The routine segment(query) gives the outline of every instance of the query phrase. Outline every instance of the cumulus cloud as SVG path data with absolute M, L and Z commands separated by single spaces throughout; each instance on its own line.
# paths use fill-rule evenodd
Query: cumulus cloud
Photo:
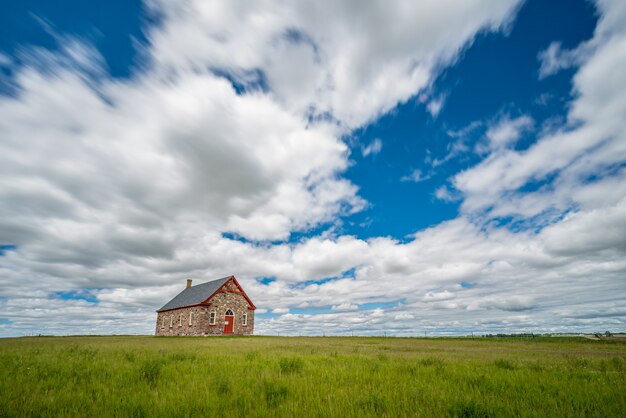
M 310 126 L 302 119 L 287 112 L 262 93 L 239 96 L 227 81 L 209 74 L 187 76 L 175 83 L 152 81 L 135 85 L 108 84 L 95 89 L 66 68 L 51 68 L 57 73 L 51 78 L 28 68 L 19 75 L 22 88 L 19 101 L 5 97 L 0 103 L 3 120 L 0 124 L 4 137 L 0 148 L 6 156 L 28 155 L 29 165 L 25 165 L 17 158 L 5 161 L 3 180 L 4 224 L 28 225 L 19 218 L 30 215 L 22 210 L 25 206 L 39 208 L 48 221 L 45 227 L 55 229 L 54 222 L 61 222 L 71 235 L 72 226 L 91 224 L 93 238 L 104 244 L 117 238 L 97 235 L 123 233 L 106 225 L 112 223 L 126 229 L 125 243 L 134 233 L 137 242 L 155 242 L 155 238 L 135 235 L 142 229 L 157 233 L 155 227 L 195 218 L 210 230 L 229 231 L 254 239 L 285 239 L 291 231 L 307 228 L 331 219 L 339 213 L 359 210 L 364 203 L 356 194 L 357 188 L 337 175 L 346 168 L 347 146 L 337 139 L 334 127 L 323 124 Z M 10 238 L 18 245 L 26 243 L 28 232 L 24 233 Z M 168 232 L 162 231 L 159 239 L 167 240 Z M 140 248 L 136 247 L 121 248 L 129 253 Z
M 531 122 L 509 118 L 488 137 L 492 145 L 483 161 L 453 177 L 451 187 L 443 186 L 435 193 L 440 200 L 464 199 L 459 217 L 418 232 L 402 241 L 383 236 L 366 239 L 326 233 L 288 242 L 291 234 L 323 227 L 366 207 L 357 187 L 343 176 L 349 164 L 348 148 L 341 138 L 348 132 L 380 116 L 429 86 L 440 67 L 450 63 L 479 30 L 498 30 L 508 23 L 517 2 L 487 1 L 424 3 L 393 7 L 386 3 L 367 8 L 340 1 L 329 5 L 278 5 L 271 3 L 152 1 L 148 4 L 162 16 L 162 24 L 148 28 L 145 69 L 126 80 L 108 79 L 95 50 L 82 42 L 68 42 L 59 54 L 39 50 L 13 76 L 19 94 L 0 97 L 0 245 L 14 245 L 0 256 L 0 334 L 5 335 L 40 333 L 152 333 L 155 309 L 179 292 L 188 276 L 199 282 L 234 273 L 258 306 L 258 333 L 318 334 L 322 332 L 405 335 L 510 330 L 551 331 L 623 324 L 624 220 L 625 102 L 620 90 L 626 48 L 619 2 L 599 2 L 600 19 L 593 51 L 573 79 L 577 95 L 563 128 L 540 135 L 530 148 L 518 152 L 511 147 Z M 554 208 L 549 226 L 538 231 L 512 231 L 491 221 L 500 216 L 531 218 Z M 530 192 L 521 190 L 531 182 L 543 182 Z M 307 308 L 327 313 L 294 313 Z M 256 280 L 261 277 L 275 278 L 266 285 Z
M 506 149 L 501 152 L 491 154 L 479 164 L 456 175 L 453 181 L 455 187 L 464 194 L 463 210 L 467 213 L 487 210 L 493 216 L 513 216 L 527 219 L 535 217 L 543 221 L 553 222 L 558 220 L 562 214 L 572 210 L 586 210 L 603 205 L 608 211 L 623 198 L 622 189 L 618 185 L 614 193 L 604 194 L 599 191 L 623 182 L 624 171 L 621 167 L 626 158 L 623 120 L 626 114 L 626 105 L 621 89 L 617 88 L 626 82 L 623 74 L 617 69 L 626 63 L 626 55 L 624 47 L 626 40 L 626 29 L 613 21 L 609 14 L 625 15 L 623 11 L 615 2 L 600 2 L 601 16 L 594 37 L 590 42 L 594 49 L 574 77 L 574 89 L 578 97 L 572 102 L 566 123 L 559 128 L 540 133 L 535 143 L 527 149 L 521 150 Z
M 474 0 L 461 4 L 448 0 L 436 4 L 417 2 L 407 5 L 374 2 L 367 7 L 357 7 L 349 0 L 343 0 L 327 4 L 317 3 L 287 6 L 268 1 L 259 2 L 253 6 L 245 2 L 230 2 L 227 7 L 217 2 L 193 1 L 182 3 L 155 1 L 150 3 L 164 18 L 164 24 L 151 32 L 152 56 L 159 66 L 170 71 L 179 71 L 183 68 L 218 68 L 244 79 L 253 71 L 260 71 L 279 102 L 296 111 L 321 115 L 329 113 L 347 127 L 354 128 L 372 120 L 413 96 L 421 89 L 428 87 L 438 66 L 451 62 L 457 54 L 479 30 L 500 30 L 510 21 L 519 1 Z M 387 28 L 374 31 L 370 28 Z

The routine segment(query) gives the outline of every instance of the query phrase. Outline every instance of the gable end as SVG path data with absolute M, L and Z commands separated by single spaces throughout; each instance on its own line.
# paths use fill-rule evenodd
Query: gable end
M 207 298 L 202 304 L 210 303 L 210 300 L 216 295 L 220 293 L 232 293 L 237 294 L 245 298 L 245 299 L 249 305 L 249 310 L 255 310 L 256 308 L 234 276 L 230 276 L 227 281 L 226 281 Z

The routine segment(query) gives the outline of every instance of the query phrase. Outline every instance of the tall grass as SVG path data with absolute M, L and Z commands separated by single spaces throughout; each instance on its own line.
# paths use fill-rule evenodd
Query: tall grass
M 0 416 L 206 416 L 219 417 L 248 416 L 336 416 L 340 417 L 385 416 L 447 416 L 470 417 L 508 416 L 623 416 L 626 409 L 626 343 L 618 342 L 536 339 L 532 340 L 348 338 L 215 337 L 211 338 L 103 337 L 41 337 L 0 340 Z

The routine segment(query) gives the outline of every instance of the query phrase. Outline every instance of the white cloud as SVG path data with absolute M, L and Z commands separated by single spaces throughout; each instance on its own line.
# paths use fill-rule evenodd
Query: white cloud
M 562 255 L 588 256 L 595 253 L 609 251 L 626 254 L 626 234 L 622 225 L 626 225 L 626 197 L 623 197 L 616 205 L 575 213 L 567 217 L 561 222 L 545 229 L 543 235 L 546 247 L 550 252 Z
M 524 296 L 504 296 L 506 297 L 492 298 L 488 298 L 482 301 L 481 304 L 484 308 L 490 309 L 495 308 L 505 311 L 525 311 L 534 308 L 536 305 L 532 297 Z
M 413 182 L 417 183 L 423 181 L 424 181 L 430 178 L 430 175 L 424 175 L 420 169 L 414 169 L 409 175 L 401 177 L 401 181 L 408 182 Z
M 287 112 L 263 94 L 237 95 L 229 83 L 210 74 L 198 75 L 188 74 L 174 83 L 152 80 L 135 85 L 104 84 L 97 91 L 65 69 L 57 67 L 55 77 L 49 78 L 27 68 L 19 75 L 23 90 L 18 101 L 5 97 L 0 103 L 4 138 L 0 146 L 4 155 L 17 158 L 5 158 L 4 200 L 15 204 L 4 205 L 5 213 L 5 221 L 23 225 L 21 205 L 34 198 L 49 208 L 45 216 L 62 215 L 63 220 L 51 219 L 47 226 L 54 229 L 54 222 L 69 222 L 66 227 L 93 222 L 93 228 L 108 234 L 107 222 L 142 228 L 147 219 L 164 227 L 170 222 L 181 222 L 195 216 L 206 228 L 234 232 L 253 239 L 285 239 L 293 230 L 301 230 L 332 219 L 338 214 L 361 209 L 364 203 L 356 194 L 356 187 L 338 176 L 347 166 L 347 146 L 338 140 L 333 126 L 322 124 L 308 126 L 304 120 Z M 27 156 L 37 172 L 19 163 L 19 156 Z M 82 211 L 86 213 L 79 221 L 75 215 Z
M 495 123 L 489 126 L 486 133 L 486 137 L 488 141 L 488 145 L 491 150 L 495 150 L 512 146 L 516 143 L 524 132 L 529 130 L 533 127 L 534 123 L 533 119 L 527 115 L 523 115 L 516 118 L 512 119 L 508 115 L 501 118 Z
M 455 201 L 460 199 L 460 196 L 448 187 L 449 186 L 444 185 L 437 188 L 435 192 L 435 196 L 436 198 L 441 200 L 450 202 Z
M 366 146 L 361 148 L 362 156 L 366 157 L 370 155 L 376 155 L 380 153 L 382 149 L 382 142 L 379 138 L 375 138 L 371 143 Z
M 587 249 L 578 248 L 572 252 L 572 243 L 566 240 L 568 229 L 581 221 L 575 217 L 566 224 L 559 224 L 538 235 L 509 232 L 495 228 L 481 229 L 467 220 L 450 221 L 421 232 L 404 244 L 385 237 L 366 240 L 344 237 L 322 242 L 314 238 L 295 245 L 258 246 L 217 237 L 206 244 L 209 251 L 198 248 L 188 255 L 181 254 L 171 261 L 160 260 L 135 273 L 140 277 L 151 271 L 171 271 L 166 282 L 176 281 L 176 285 L 156 288 L 124 287 L 93 292 L 100 302 L 96 305 L 80 302 L 57 302 L 47 305 L 47 294 L 32 294 L 30 282 L 14 280 L 22 275 L 18 268 L 33 268 L 18 252 L 7 253 L 5 266 L 11 265 L 16 271 L 2 270 L 0 274 L 7 278 L 2 292 L 13 300 L 30 299 L 24 306 L 82 306 L 78 316 L 86 309 L 91 311 L 85 320 L 93 330 L 106 325 L 90 322 L 100 315 L 110 315 L 111 326 L 122 319 L 127 309 L 134 309 L 137 317 L 152 319 L 154 309 L 183 288 L 185 277 L 194 277 L 197 282 L 219 276 L 231 266 L 239 262 L 238 278 L 259 309 L 258 313 L 269 311 L 289 318 L 282 319 L 259 319 L 256 324 L 260 333 L 303 333 L 340 332 L 375 333 L 386 329 L 399 335 L 414 335 L 425 330 L 447 329 L 456 320 L 459 332 L 504 329 L 507 312 L 525 311 L 529 318 L 524 324 L 533 329 L 562 330 L 570 326 L 585 327 L 574 318 L 586 312 L 590 315 L 601 307 L 610 308 L 619 302 L 605 299 L 607 294 L 620 298 L 619 278 L 626 270 L 622 241 L 610 242 L 601 247 L 589 240 Z M 18 329 L 28 329 L 34 322 L 22 318 L 9 299 L 0 303 L 3 318 L 10 318 Z M 331 307 L 333 313 L 307 316 L 289 314 L 291 307 Z M 352 310 L 360 305 L 375 302 L 403 302 L 381 310 Z M 306 284 L 311 278 L 340 276 L 347 268 L 355 268 L 354 275 L 317 284 Z M 263 286 L 253 279 L 258 275 L 274 276 L 278 280 Z M 61 320 L 64 315 L 74 315 L 71 311 L 47 312 L 40 313 Z M 388 328 L 396 317 L 404 318 L 404 326 L 393 331 Z M 152 320 L 145 320 L 137 330 L 151 332 Z M 459 286 L 460 282 L 472 282 L 470 289 Z M 555 309 L 559 309 L 559 321 L 553 319 Z M 593 271 L 594 281 L 589 281 L 588 274 Z M 48 286 L 60 285 L 47 279 Z M 621 254 L 609 252 L 621 247 Z M 197 260 L 193 273 L 188 269 Z M 607 226 L 617 219 L 607 218 Z M 176 272 L 177 268 L 185 271 L 184 275 Z M 125 305 L 123 312 L 115 310 Z
M 427 109 L 433 118 L 436 118 L 440 112 L 443 107 L 445 101 L 445 97 L 442 95 L 429 101 L 427 105 Z
M 461 3 L 448 0 L 434 4 L 417 2 L 404 5 L 376 2 L 366 7 L 357 7 L 349 0 L 342 0 L 331 4 L 283 5 L 264 0 L 252 6 L 243 2 L 231 2 L 226 6 L 216 1 L 194 1 L 182 4 L 165 1 L 153 1 L 152 6 L 165 16 L 164 23 L 149 34 L 155 60 L 161 68 L 179 72 L 181 68 L 221 68 L 238 77 L 248 75 L 251 71 L 262 70 L 277 100 L 288 108 L 300 112 L 329 113 L 346 126 L 353 129 L 387 112 L 428 86 L 438 66 L 452 61 L 460 50 L 481 29 L 498 30 L 508 23 L 519 1 L 475 0 Z M 394 29 L 372 31 L 373 27 Z
M 571 50 L 562 50 L 560 42 L 552 42 L 547 48 L 538 54 L 538 58 L 541 63 L 539 71 L 539 78 L 543 79 L 565 69 L 577 66 L 584 62 L 584 61 L 591 52 L 589 44 L 581 44 L 578 48 Z
M 15 71 L 20 95 L 0 98 L 0 241 L 18 246 L 0 257 L 0 334 L 57 333 L 152 333 L 155 310 L 182 289 L 188 276 L 200 282 L 235 273 L 258 307 L 258 333 L 340 333 L 409 335 L 479 331 L 603 329 L 624 326 L 624 214 L 625 100 L 621 90 L 626 51 L 620 2 L 602 1 L 594 53 L 583 63 L 573 82 L 578 95 L 563 129 L 541 135 L 536 144 L 521 152 L 510 149 L 517 133 L 493 135 L 502 147 L 453 179 L 456 190 L 443 186 L 435 193 L 440 200 L 464 198 L 460 217 L 418 232 L 401 242 L 388 237 L 360 238 L 327 234 L 289 243 L 269 243 L 329 222 L 365 207 L 356 186 L 342 177 L 348 165 L 348 148 L 340 138 L 351 129 L 372 120 L 429 86 L 439 66 L 451 61 L 480 29 L 497 30 L 507 23 L 515 2 L 478 1 L 392 6 L 353 7 L 346 2 L 278 7 L 272 3 L 192 2 L 189 6 L 164 0 L 149 3 L 163 13 L 163 25 L 150 29 L 144 70 L 128 80 L 108 80 L 89 47 L 71 42 L 62 55 L 33 54 L 48 66 L 46 73 L 34 62 Z M 552 225 L 539 232 L 513 232 L 489 222 L 495 216 L 532 217 L 557 207 Z M 206 69 L 220 70 L 245 85 L 247 94 L 238 94 L 229 81 Z M 74 290 L 98 301 L 62 300 L 56 292 Z M 555 174 L 554 179 L 531 193 L 519 191 L 523 186 Z M 290 314 L 294 309 L 331 308 L 327 314 Z M 225 238 L 226 231 L 263 243 Z M 256 281 L 259 276 L 277 279 L 266 286 Z M 279 317 L 262 318 L 269 311 Z
M 445 291 L 437 292 L 428 292 L 423 298 L 424 301 L 438 301 L 447 300 L 451 299 L 455 297 L 454 293 L 450 292 L 451 291 L 443 290 Z
M 454 140 L 449 142 L 446 147 L 448 153 L 442 158 L 432 158 L 429 154 L 425 160 L 425 162 L 435 168 L 444 164 L 470 151 L 469 143 L 473 134 L 485 124 L 480 121 L 473 121 L 468 125 L 458 130 L 454 130 L 450 129 L 445 132 L 450 138 L 454 138 Z
M 335 311 L 343 312 L 354 311 L 358 310 L 358 305 L 347 303 L 337 305 L 333 305 L 331 309 Z
M 624 174 L 621 170 L 609 170 L 626 160 L 626 143 L 623 124 L 626 114 L 626 101 L 619 86 L 626 84 L 626 77 L 617 69 L 626 64 L 626 35 L 623 28 L 613 27 L 606 29 L 606 19 L 603 14 L 593 40 L 594 49 L 574 78 L 574 87 L 578 97 L 573 101 L 566 125 L 559 130 L 552 130 L 542 133 L 530 148 L 518 151 L 507 149 L 491 154 L 479 164 L 455 176 L 453 185 L 464 194 L 463 211 L 470 213 L 487 209 L 491 216 L 514 216 L 528 219 L 537 216 L 550 222 L 558 220 L 558 214 L 580 206 L 592 204 L 588 199 L 578 200 L 585 190 L 595 186 L 597 191 L 606 182 L 613 183 Z M 601 8 L 614 13 L 620 13 L 619 7 L 610 2 L 601 3 Z M 614 204 L 623 196 L 613 193 L 610 204 Z M 526 192 L 519 191 L 526 186 Z M 550 213 L 557 214 L 555 219 Z
M 336 275 L 353 267 L 358 261 L 363 252 L 367 251 L 367 247 L 364 242 L 353 237 L 347 236 L 341 236 L 337 240 L 312 238 L 303 243 L 295 248 L 292 254 L 292 259 L 293 263 L 303 269 L 305 274 L 295 277 L 295 279 L 304 280 L 317 280 L 322 279 Z

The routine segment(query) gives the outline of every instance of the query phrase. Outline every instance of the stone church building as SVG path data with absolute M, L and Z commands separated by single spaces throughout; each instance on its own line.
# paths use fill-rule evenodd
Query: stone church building
M 254 305 L 234 276 L 224 278 L 192 286 L 192 280 L 187 280 L 187 285 L 184 290 L 157 311 L 156 336 L 199 336 L 222 335 L 252 335 L 254 328 Z

